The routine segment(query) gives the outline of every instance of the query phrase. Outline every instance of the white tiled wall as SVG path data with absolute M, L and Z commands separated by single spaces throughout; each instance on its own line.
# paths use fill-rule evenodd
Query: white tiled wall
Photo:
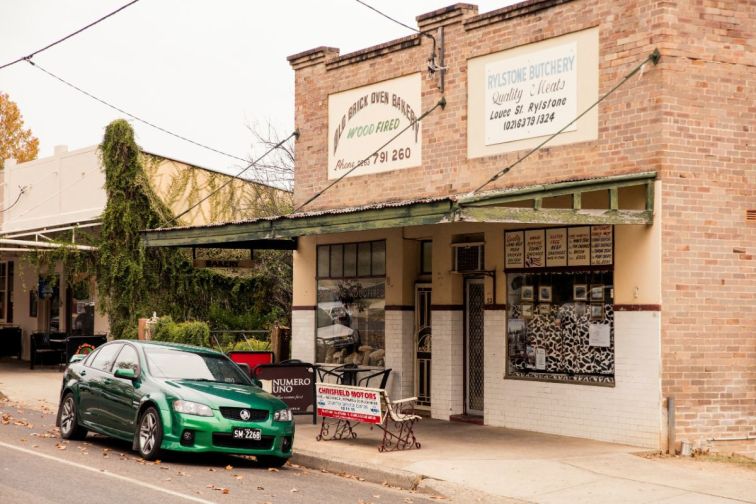
M 463 389 L 464 385 L 463 368 L 463 314 L 462 310 L 448 311 L 434 310 L 432 318 L 431 407 L 431 414 L 433 418 L 447 420 L 452 415 L 463 413 Z
M 316 310 L 292 310 L 292 347 L 291 351 L 293 359 L 297 359 L 311 363 L 315 362 L 315 320 Z
M 485 318 L 486 377 L 485 400 L 485 424 L 622 443 L 659 449 L 662 433 L 662 408 L 660 370 L 660 314 L 656 312 L 615 312 L 615 387 L 607 387 L 504 379 L 506 340 L 506 311 L 486 311 Z M 434 362 L 438 355 L 434 352 Z
M 414 356 L 415 352 L 414 345 L 414 311 L 402 310 L 386 310 L 385 315 L 385 345 L 386 351 L 385 366 L 393 370 L 388 384 L 390 397 L 395 400 L 414 396 Z

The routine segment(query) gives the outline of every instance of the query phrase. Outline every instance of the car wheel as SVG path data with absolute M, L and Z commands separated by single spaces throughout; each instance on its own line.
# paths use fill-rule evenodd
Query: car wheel
M 138 432 L 138 441 L 137 445 L 140 456 L 146 460 L 153 460 L 157 458 L 160 452 L 160 448 L 163 434 L 162 425 L 158 411 L 153 407 L 149 407 L 143 413 L 140 418 Z
M 75 399 L 73 393 L 68 392 L 64 397 L 60 405 L 58 414 L 59 418 L 60 434 L 63 439 L 72 440 L 77 440 L 84 439 L 87 434 L 87 430 L 78 424 L 78 411 Z
M 287 462 L 288 458 L 283 457 L 269 456 L 264 456 L 255 456 L 259 464 L 265 467 L 272 468 L 278 468 L 283 466 Z

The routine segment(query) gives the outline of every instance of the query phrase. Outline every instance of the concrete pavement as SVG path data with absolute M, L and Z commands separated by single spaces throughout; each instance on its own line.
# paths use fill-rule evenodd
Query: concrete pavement
M 298 417 L 294 462 L 305 466 L 353 475 L 371 481 L 439 493 L 458 502 L 613 503 L 634 503 L 651 502 L 669 504 L 694 503 L 756 503 L 756 471 L 751 467 L 681 458 L 641 456 L 641 448 L 531 432 L 425 419 L 418 424 L 416 434 L 423 447 L 418 450 L 378 453 L 380 431 L 361 424 L 357 429 L 358 439 L 316 442 L 319 426 L 310 424 L 307 417 Z M 62 374 L 54 368 L 30 370 L 14 361 L 0 361 L 0 392 L 30 408 L 55 408 Z

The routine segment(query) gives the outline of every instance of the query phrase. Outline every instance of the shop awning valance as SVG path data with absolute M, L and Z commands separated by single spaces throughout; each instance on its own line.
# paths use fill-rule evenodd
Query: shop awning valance
M 374 204 L 357 207 L 308 212 L 236 222 L 187 227 L 168 228 L 143 231 L 142 236 L 145 245 L 155 247 L 231 248 L 248 249 L 296 249 L 296 238 L 302 236 L 457 222 L 477 222 L 527 224 L 652 224 L 655 171 L 633 174 L 539 185 L 490 192 L 472 196 L 464 195 Z M 621 204 L 620 192 L 626 188 L 643 191 L 643 204 L 630 207 Z M 605 203 L 585 209 L 584 194 L 606 192 Z

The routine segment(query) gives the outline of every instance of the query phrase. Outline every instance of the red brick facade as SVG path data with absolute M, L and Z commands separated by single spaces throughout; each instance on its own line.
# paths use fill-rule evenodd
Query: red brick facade
M 599 95 L 603 95 L 657 47 L 663 56 L 658 66 L 649 65 L 598 106 L 598 140 L 542 149 L 487 189 L 656 170 L 662 183 L 662 204 L 655 217 L 662 221 L 662 395 L 677 398 L 677 438 L 698 442 L 726 438 L 756 438 L 756 237 L 756 221 L 746 221 L 746 209 L 756 209 L 756 149 L 753 144 L 756 124 L 756 5 L 747 1 L 576 0 L 531 0 L 479 16 L 475 5 L 459 4 L 418 17 L 419 29 L 426 30 L 445 25 L 446 109 L 433 111 L 423 122 L 423 162 L 421 167 L 345 179 L 308 206 L 306 210 L 359 205 L 372 202 L 465 193 L 523 155 L 524 151 L 473 159 L 467 158 L 467 71 L 468 59 L 590 28 L 599 28 Z M 295 201 L 301 203 L 327 185 L 328 95 L 424 70 L 432 42 L 426 38 L 413 35 L 341 57 L 336 49 L 321 48 L 289 57 L 296 72 L 296 124 L 301 133 L 297 146 Z M 441 97 L 435 79 L 423 74 L 422 111 L 430 109 Z M 753 450 L 754 441 L 746 439 L 744 451 Z

